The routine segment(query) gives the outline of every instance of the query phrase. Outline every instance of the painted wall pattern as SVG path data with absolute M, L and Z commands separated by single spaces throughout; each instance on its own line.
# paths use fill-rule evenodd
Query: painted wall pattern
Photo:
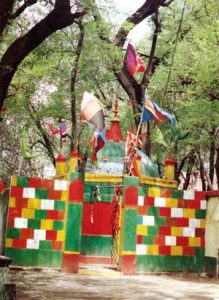
M 48 258 L 57 254 L 53 259 L 55 261 L 51 264 L 60 264 L 62 256 L 63 246 L 65 235 L 65 203 L 68 198 L 68 182 L 64 180 L 50 180 L 37 178 L 19 177 L 14 176 L 11 180 L 11 186 L 9 203 L 6 240 L 6 255 L 14 257 L 22 264 L 22 261 L 17 258 L 21 255 L 24 265 L 26 261 L 25 256 L 26 251 L 21 253 L 22 250 L 29 250 L 28 254 L 32 257 L 33 261 L 29 264 L 41 264 L 41 259 L 43 255 Z M 36 254 L 36 251 L 42 252 L 40 256 Z

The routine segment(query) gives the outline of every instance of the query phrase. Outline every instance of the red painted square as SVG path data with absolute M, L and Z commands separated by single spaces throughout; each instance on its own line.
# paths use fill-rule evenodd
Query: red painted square
M 122 262 L 121 269 L 123 274 L 126 275 L 134 275 L 136 271 L 135 269 L 136 267 L 136 256 L 134 255 L 123 255 L 122 258 Z
M 195 236 L 198 237 L 205 237 L 205 229 L 201 228 L 195 228 Z
M 146 196 L 144 199 L 144 205 L 147 206 L 154 206 L 154 197 L 150 197 Z
M 19 197 L 22 198 L 23 196 L 23 187 L 11 186 L 10 196 L 12 197 L 19 198 Z
M 50 190 L 54 189 L 54 180 L 44 179 L 42 179 L 41 182 L 41 188 L 46 189 L 50 189 L 48 190 L 52 189 Z
M 16 207 L 19 208 L 27 208 L 27 204 L 28 200 L 27 198 L 22 198 L 20 197 L 16 199 Z
M 160 212 L 160 216 L 167 217 L 171 217 L 171 208 L 165 207 L 160 207 L 159 212 Z
M 34 230 L 32 229 L 21 229 L 20 232 L 20 239 L 33 239 L 34 237 Z
M 59 241 L 52 241 L 52 250 L 62 250 L 63 248 L 63 242 Z
M 164 197 L 169 198 L 171 197 L 171 190 L 169 189 L 161 189 L 160 192 L 160 197 Z
M 205 238 L 203 237 L 201 237 L 201 247 L 205 248 Z
M 143 240 L 143 236 L 139 235 L 137 237 L 137 244 L 142 244 Z
M 48 199 L 55 200 L 60 200 L 61 198 L 61 191 L 57 191 L 52 189 L 50 190 L 48 190 Z
M 13 239 L 13 248 L 26 248 L 26 240 L 18 239 Z
M 29 187 L 36 188 L 41 188 L 41 183 L 42 179 L 40 178 L 29 178 Z
M 183 255 L 188 256 L 194 256 L 195 254 L 195 248 L 193 247 L 183 247 Z
M 186 247 L 187 246 L 188 248 L 189 242 L 189 238 L 187 237 L 176 237 L 176 246 L 182 246 Z
M 187 218 L 176 218 L 176 226 L 181 227 L 188 227 L 189 225 L 189 219 Z
M 127 206 L 137 206 L 138 204 L 138 188 L 132 185 L 130 186 L 125 190 L 124 199 L 124 205 Z
M 200 201 L 192 200 L 188 200 L 188 208 L 199 209 L 200 209 Z
M 138 215 L 147 215 L 147 207 L 141 206 L 139 206 L 138 209 Z
M 8 217 L 7 227 L 10 228 L 14 228 L 14 217 L 10 217 L 9 219 Z
M 161 246 L 165 245 L 165 236 L 155 236 L 154 241 L 156 245 L 160 245 Z
M 159 255 L 171 255 L 171 247 L 169 246 L 159 246 Z
M 9 219 L 17 217 L 21 217 L 22 211 L 22 209 L 20 208 L 9 208 L 8 215 L 8 217 Z
M 56 240 L 57 238 L 57 231 L 53 230 L 46 230 L 46 240 Z
M 167 235 L 171 235 L 171 228 L 167 226 L 160 226 L 159 229 L 159 234 L 160 236 L 165 235 L 163 236 Z
M 206 195 L 204 191 L 195 191 L 195 201 L 199 201 L 204 200 L 206 199 Z
M 83 202 L 84 192 L 84 185 L 81 180 L 77 178 L 70 183 L 69 188 L 69 201 L 72 202 L 76 202 L 81 203 Z
M 64 218 L 64 211 L 52 210 L 48 210 L 46 213 L 46 215 L 47 219 L 56 220 L 63 220 Z
M 188 208 L 188 201 L 186 200 L 179 199 L 178 202 L 178 207 L 181 208 Z
M 79 265 L 79 261 L 80 255 L 78 254 L 70 254 L 64 253 L 63 257 L 62 272 L 67 273 L 77 273 L 78 271 Z
M 166 221 L 166 225 L 171 227 L 172 226 L 177 226 L 177 218 L 167 218 Z

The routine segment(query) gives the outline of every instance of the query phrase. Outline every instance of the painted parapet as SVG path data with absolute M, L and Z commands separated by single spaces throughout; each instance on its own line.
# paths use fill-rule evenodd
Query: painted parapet
M 68 197 L 68 182 L 64 180 L 50 180 L 37 178 L 19 177 L 14 176 L 11 180 L 7 227 L 5 249 L 5 254 L 13 259 L 13 265 L 50 267 L 60 267 L 62 262 L 64 242 L 64 230 L 65 208 Z
M 133 187 L 137 186 L 137 178 L 129 177 L 124 177 L 124 205 L 123 235 L 121 258 L 121 269 L 124 274 L 133 274 L 137 272 L 157 271 L 168 272 L 182 271 L 191 272 L 203 272 L 205 269 L 204 258 L 205 236 L 205 225 L 206 205 L 205 192 L 183 191 L 178 190 L 171 186 L 174 184 L 164 180 L 159 180 L 163 187 L 143 184 L 138 187 L 138 191 Z

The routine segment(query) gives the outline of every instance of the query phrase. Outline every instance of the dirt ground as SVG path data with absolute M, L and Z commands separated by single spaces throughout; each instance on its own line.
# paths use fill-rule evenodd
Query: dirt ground
M 21 270 L 12 269 L 9 273 L 9 281 L 16 284 L 17 296 L 18 300 L 34 299 L 35 300 L 49 300 L 92 299 L 107 300 L 136 299 L 157 299 L 161 300 L 168 299 L 183 299 L 202 300 L 219 299 L 219 280 L 202 276 L 190 276 L 176 274 L 174 275 L 162 274 L 156 275 L 148 274 L 133 276 L 124 276 L 120 273 L 103 266 L 81 266 L 79 274 L 64 274 L 56 270 L 33 270 L 29 269 Z

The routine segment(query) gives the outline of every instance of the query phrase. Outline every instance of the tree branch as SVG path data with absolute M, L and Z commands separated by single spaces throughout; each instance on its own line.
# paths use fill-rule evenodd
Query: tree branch
M 21 15 L 27 7 L 31 6 L 39 1 L 37 0 L 28 0 L 24 1 L 24 4 L 19 7 L 14 13 L 9 16 L 9 19 L 14 19 Z
M 1 37 L 4 30 L 6 26 L 9 19 L 11 13 L 13 9 L 14 3 L 15 5 L 15 0 L 1 0 L 0 3 L 0 37 Z

